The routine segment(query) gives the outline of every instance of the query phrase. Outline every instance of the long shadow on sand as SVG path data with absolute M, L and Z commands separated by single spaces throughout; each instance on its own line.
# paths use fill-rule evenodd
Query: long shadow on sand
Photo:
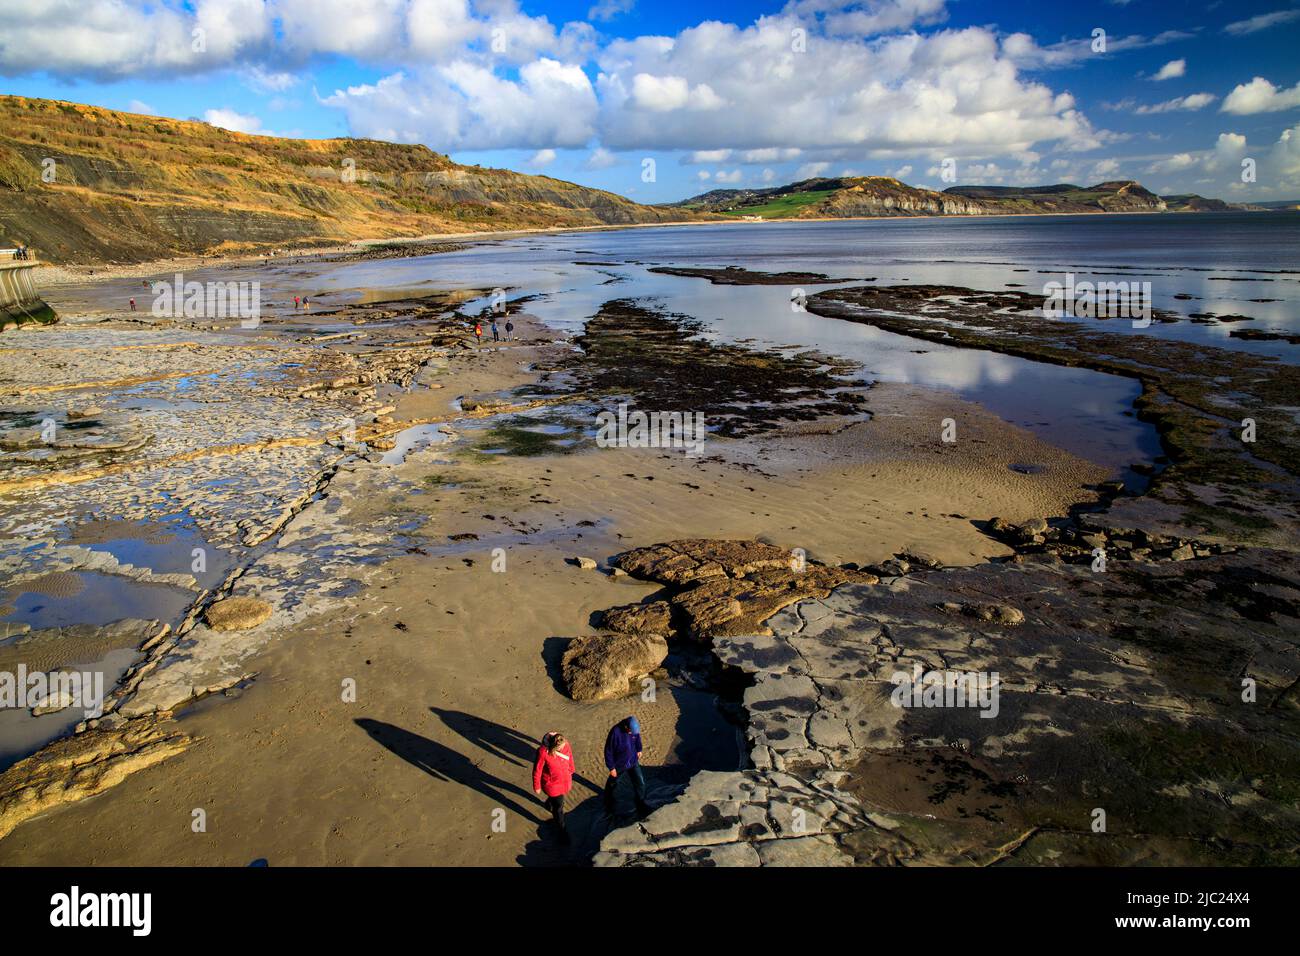
M 471 743 L 490 754 L 515 765 L 527 767 L 530 772 L 540 742 L 514 729 L 474 715 L 458 711 L 435 707 L 429 709 L 449 728 Z
M 429 708 L 447 726 L 471 743 L 492 755 L 526 769 L 526 783 L 531 787 L 531 776 L 540 741 L 511 728 L 483 718 L 457 711 L 434 707 Z M 574 782 L 584 785 L 594 793 L 601 794 L 602 788 L 581 774 L 575 773 Z
M 602 812 L 600 796 L 592 796 L 578 803 L 578 789 L 570 793 L 567 823 L 573 841 L 566 845 L 560 841 L 547 814 L 535 796 L 525 788 L 480 769 L 470 758 L 440 743 L 381 721 L 361 717 L 354 722 L 379 744 L 437 780 L 461 784 L 487 797 L 495 804 L 513 811 L 534 827 L 534 837 L 528 841 L 516 862 L 531 866 L 567 866 L 588 864 L 610 824 Z M 531 787 L 532 760 L 538 744 L 519 732 L 471 715 L 430 708 L 467 739 L 501 759 L 518 764 L 510 755 L 529 756 L 520 775 L 526 786 Z M 576 774 L 575 779 L 597 795 L 602 791 L 591 781 Z
M 461 784 L 483 795 L 534 823 L 540 823 L 542 818 L 512 799 L 509 794 L 522 798 L 529 803 L 533 803 L 532 795 L 518 785 L 500 779 L 476 766 L 468 757 L 442 744 L 384 722 L 360 717 L 354 721 L 377 742 L 398 756 L 439 780 Z

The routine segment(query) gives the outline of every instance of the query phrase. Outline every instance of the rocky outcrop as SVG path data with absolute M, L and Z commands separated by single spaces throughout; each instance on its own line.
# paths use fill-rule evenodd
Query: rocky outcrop
M 668 643 L 661 635 L 644 633 L 613 633 L 573 639 L 565 650 L 561 664 L 563 678 L 569 694 L 574 700 L 584 702 L 616 699 L 629 694 L 631 682 L 650 673 L 661 666 L 668 653 Z
M 0 775 L 0 840 L 23 821 L 54 808 L 103 792 L 126 777 L 183 752 L 194 740 L 174 726 L 148 718 L 128 722 L 115 717 L 101 722 L 97 728 L 55 742 L 38 753 L 16 763 Z
M 862 571 L 814 564 L 792 552 L 752 540 L 683 539 L 620 554 L 612 562 L 631 575 L 681 587 L 670 599 L 671 611 L 682 620 L 681 635 L 704 642 L 715 636 L 764 631 L 762 621 L 781 609 L 812 596 L 824 597 L 830 590 L 846 582 L 874 583 L 877 577 Z
M 849 584 L 772 616 L 767 632 L 714 639 L 716 657 L 754 681 L 744 694 L 752 768 L 734 773 L 698 773 L 676 800 L 604 838 L 596 865 L 977 864 L 1285 863 L 1300 836 L 1300 817 L 1289 782 L 1300 772 L 1299 649 L 1292 638 L 1300 612 L 1300 555 L 1284 551 L 1246 550 L 1184 560 L 1118 561 L 1104 573 L 1039 557 L 967 568 L 913 571 L 872 586 Z M 988 614 L 990 593 L 999 595 L 1001 612 Z
M 672 630 L 670 605 L 662 600 L 648 603 L 626 605 L 608 609 L 602 615 L 602 627 L 609 630 L 629 634 L 649 633 L 666 634 Z

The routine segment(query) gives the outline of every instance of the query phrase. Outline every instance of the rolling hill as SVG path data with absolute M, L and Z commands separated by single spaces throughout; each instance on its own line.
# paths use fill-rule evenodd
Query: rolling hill
M 691 212 L 641 205 L 612 193 L 538 175 L 461 165 L 425 147 L 359 139 L 304 140 L 242 134 L 195 121 L 181 121 L 50 100 L 0 95 L 0 246 L 24 242 L 46 260 L 57 262 L 136 262 L 181 255 L 248 252 L 283 246 L 321 245 L 362 238 L 388 238 L 522 228 L 663 222 L 695 218 Z

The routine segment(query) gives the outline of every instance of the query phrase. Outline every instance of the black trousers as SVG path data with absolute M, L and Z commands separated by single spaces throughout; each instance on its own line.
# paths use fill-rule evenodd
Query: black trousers
M 558 796 L 546 796 L 545 803 L 552 816 L 554 821 L 561 831 L 565 829 L 564 808 L 565 796 L 562 794 Z
M 614 811 L 616 790 L 619 779 L 630 778 L 636 804 L 639 810 L 644 806 L 645 781 L 641 766 L 636 764 L 629 768 L 619 771 L 617 777 L 607 777 L 603 796 L 606 809 L 610 814 Z

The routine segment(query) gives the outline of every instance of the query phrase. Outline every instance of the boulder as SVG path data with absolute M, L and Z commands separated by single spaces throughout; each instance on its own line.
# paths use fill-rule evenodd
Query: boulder
M 574 639 L 566 648 L 561 661 L 562 676 L 569 694 L 575 701 L 595 701 L 617 699 L 629 693 L 630 682 L 655 670 L 662 664 L 668 653 L 667 640 L 660 635 L 612 633 Z
M 209 627 L 218 631 L 228 631 L 249 629 L 264 623 L 272 614 L 272 606 L 267 602 L 259 598 L 248 596 L 226 598 L 211 605 L 205 612 L 205 620 Z
M 570 563 L 584 570 L 593 570 L 597 568 L 597 562 L 592 558 L 578 556 L 570 559 Z

